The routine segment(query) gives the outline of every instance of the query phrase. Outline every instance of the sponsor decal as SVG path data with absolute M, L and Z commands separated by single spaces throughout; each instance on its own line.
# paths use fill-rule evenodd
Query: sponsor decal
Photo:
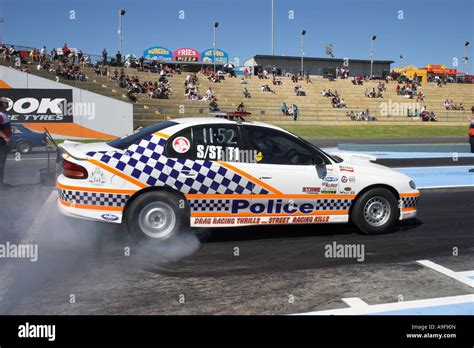
M 321 190 L 321 188 L 319 187 L 303 187 L 302 190 L 302 192 L 310 194 L 319 194 Z
M 323 194 L 336 194 L 336 190 L 334 189 L 322 189 L 321 192 Z
M 349 166 L 347 166 L 339 165 L 339 168 L 341 172 L 343 171 L 348 172 L 354 173 L 352 172 L 354 172 L 354 168 Z
M 185 137 L 178 137 L 173 140 L 172 146 L 175 152 L 182 154 L 182 153 L 186 153 L 190 148 L 190 141 Z
M 88 180 L 90 184 L 97 186 L 104 186 L 102 185 L 106 182 L 104 174 L 101 168 L 97 167 L 95 167 L 92 172 Z
M 119 217 L 115 215 L 111 214 L 102 214 L 101 216 L 104 220 L 111 221 L 115 221 L 119 220 Z
M 0 89 L 0 95 L 8 99 L 8 106 L 7 110 L 11 121 L 20 123 L 29 122 L 36 122 L 73 123 L 72 108 L 68 107 L 73 103 L 72 89 L 31 89 L 9 88 L 7 89 Z
M 336 182 L 339 180 L 335 177 L 327 176 L 323 179 L 323 181 L 330 182 Z
M 348 182 L 351 183 L 355 183 L 356 181 L 356 180 L 355 176 L 348 176 Z
M 322 186 L 324 187 L 331 188 L 335 188 L 339 185 L 336 183 L 334 183 L 322 182 Z
M 351 191 L 352 191 L 352 187 L 346 186 L 348 187 L 344 187 L 344 191 L 348 192 Z
M 263 154 L 260 152 L 257 153 L 255 158 L 257 162 L 259 162 L 263 160 Z
M 348 180 L 347 176 L 342 176 L 341 179 L 342 184 L 343 183 L 347 183 L 348 181 Z

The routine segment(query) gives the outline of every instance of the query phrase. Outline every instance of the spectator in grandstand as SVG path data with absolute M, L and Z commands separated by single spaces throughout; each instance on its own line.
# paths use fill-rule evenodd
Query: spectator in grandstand
M 238 105 L 237 110 L 239 112 L 246 112 L 245 106 L 242 100 L 241 103 Z
M 292 104 L 289 109 L 289 115 L 293 116 L 293 120 L 296 121 L 297 121 L 299 114 L 299 110 L 296 104 Z
M 102 52 L 103 64 L 105 65 L 107 64 L 107 60 L 108 54 L 107 50 L 104 47 L 104 50 Z
M 269 87 L 268 84 L 263 84 L 265 85 L 261 85 L 261 91 L 266 92 L 270 92 L 274 94 L 276 94 L 276 92 Z
M 245 98 L 251 98 L 251 95 L 248 91 L 246 87 L 245 87 L 243 91 L 243 94 Z
M 122 62 L 122 56 L 120 51 L 117 51 L 116 56 L 116 62 L 117 66 L 121 66 Z
M 474 153 L 474 118 L 466 118 L 466 120 L 470 122 L 469 130 L 468 133 L 470 145 L 471 151 L 471 153 Z M 474 113 L 474 105 L 471 110 L 473 111 L 473 115 Z M 0 183 L 1 185 L 1 181 Z
M 305 77 L 305 82 L 308 83 L 312 83 L 311 78 L 310 80 L 310 76 L 308 72 L 306 72 Z
M 209 104 L 209 109 L 212 113 L 213 112 L 219 111 L 219 108 L 217 103 L 217 99 L 213 98 Z
M 304 89 L 299 85 L 298 85 L 294 87 L 294 90 L 296 94 L 296 96 L 305 96 L 306 94 Z
M 282 102 L 284 103 L 281 106 L 281 111 L 283 115 L 288 115 L 288 108 L 286 102 Z
M 64 57 L 68 57 L 69 53 L 70 55 L 70 50 L 67 45 L 67 43 L 65 43 L 62 49 L 63 58 Z
M 131 87 L 127 90 L 127 94 L 126 95 L 129 100 L 134 103 L 137 101 L 137 97 L 134 95 L 133 88 Z
M 425 95 L 422 91 L 419 91 L 419 92 L 417 96 L 417 102 L 424 101 Z
M 444 106 L 446 110 L 450 110 L 452 109 L 452 105 L 451 103 L 447 98 L 444 102 Z

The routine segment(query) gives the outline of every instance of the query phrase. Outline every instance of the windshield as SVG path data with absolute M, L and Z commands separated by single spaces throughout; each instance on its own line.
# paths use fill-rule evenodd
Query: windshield
M 132 144 L 145 137 L 146 136 L 162 130 L 169 127 L 176 125 L 178 123 L 171 121 L 166 121 L 161 123 L 143 128 L 131 134 L 128 134 L 121 137 L 113 140 L 106 144 L 118 149 L 126 149 Z

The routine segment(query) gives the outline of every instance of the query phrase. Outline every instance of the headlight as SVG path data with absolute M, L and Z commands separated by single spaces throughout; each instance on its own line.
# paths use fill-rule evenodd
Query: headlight
M 414 181 L 412 180 L 410 180 L 409 185 L 412 189 L 416 189 L 416 185 Z

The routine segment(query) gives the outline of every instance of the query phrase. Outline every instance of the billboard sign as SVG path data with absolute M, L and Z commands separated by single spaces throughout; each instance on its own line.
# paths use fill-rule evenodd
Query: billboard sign
M 172 53 L 169 49 L 159 46 L 155 46 L 149 48 L 145 50 L 143 55 L 145 59 L 149 60 L 170 61 L 172 60 L 173 56 L 172 57 Z
M 190 48 L 179 48 L 173 52 L 173 60 L 179 62 L 197 62 L 201 61 L 201 56 L 200 52 L 194 49 Z
M 12 122 L 25 123 L 23 122 L 34 123 L 46 123 L 50 122 L 59 123 L 73 123 L 73 94 L 72 89 L 34 89 L 12 88 L 1 88 L 0 95 L 8 99 L 8 107 L 7 111 Z
M 229 61 L 229 57 L 228 53 L 222 50 L 216 48 L 215 50 L 216 54 L 216 58 L 214 58 L 214 50 L 215 49 L 211 48 L 210 49 L 203 51 L 201 55 L 202 57 L 202 61 L 206 63 L 210 63 L 225 64 Z

